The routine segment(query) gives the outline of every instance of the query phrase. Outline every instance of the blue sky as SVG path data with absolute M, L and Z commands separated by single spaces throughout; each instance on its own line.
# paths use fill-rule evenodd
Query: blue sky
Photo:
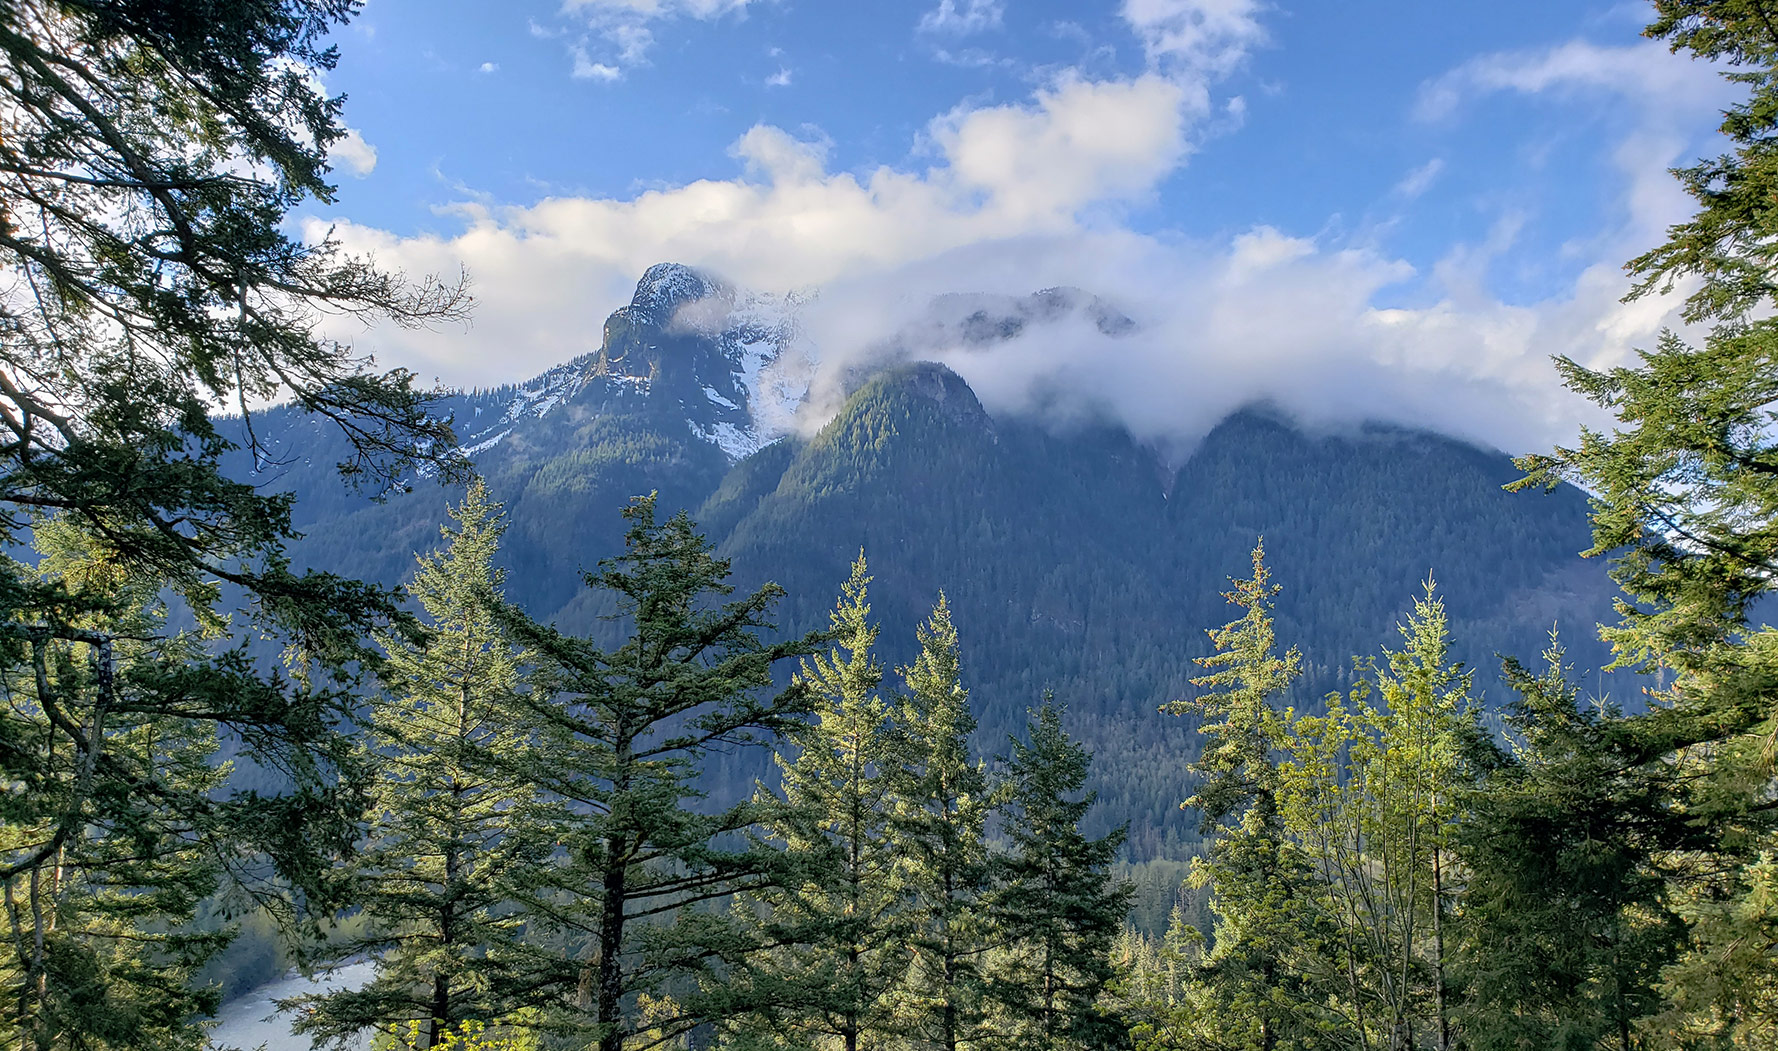
M 381 359 L 457 385 L 515 380 L 596 345 L 598 325 L 646 263 L 669 257 L 709 266 L 756 288 L 821 288 L 823 306 L 808 323 L 824 361 L 841 361 L 894 323 L 896 308 L 939 290 L 1025 291 L 1064 282 L 1120 299 L 1145 333 L 1130 346 L 1085 347 L 1078 332 L 959 368 L 992 404 L 1015 411 L 1058 378 L 1147 435 L 1186 441 L 1241 401 L 1268 397 L 1312 419 L 1383 415 L 1515 449 L 1567 436 L 1582 410 L 1554 391 L 1546 358 L 1558 351 L 1601 364 L 1618 360 L 1672 319 L 1664 305 L 1621 306 L 1621 264 L 1687 211 L 1664 169 L 1710 148 L 1714 111 L 1733 98 L 1711 71 L 1639 38 L 1644 6 L 1612 3 L 1197 0 L 863 0 L 818 5 L 807 0 L 373 1 L 337 39 L 342 58 L 327 87 L 345 93 L 353 140 L 335 153 L 340 196 L 309 219 L 408 272 L 469 270 L 479 298 L 477 321 L 467 331 L 351 334 Z

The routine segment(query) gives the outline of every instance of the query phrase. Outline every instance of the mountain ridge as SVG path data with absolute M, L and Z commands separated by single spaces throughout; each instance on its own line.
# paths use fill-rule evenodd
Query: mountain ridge
M 1517 474 L 1503 456 L 1434 434 L 1378 424 L 1312 434 L 1260 406 L 1230 415 L 1176 465 L 1111 422 L 990 414 L 964 379 L 944 364 L 888 358 L 867 373 L 820 428 L 785 413 L 800 376 L 766 389 L 786 353 L 807 361 L 792 302 L 744 294 L 684 268 L 651 268 L 643 308 L 614 313 L 601 347 L 520 385 L 458 396 L 444 407 L 466 421 L 459 438 L 511 520 L 501 561 L 509 573 L 508 595 L 534 616 L 575 632 L 609 632 L 607 600 L 581 586 L 578 572 L 621 550 L 620 506 L 633 495 L 656 491 L 663 512 L 686 508 L 733 567 L 738 588 L 775 580 L 788 590 L 778 620 L 787 632 L 822 627 L 849 562 L 863 547 L 871 561 L 886 667 L 911 658 L 914 628 L 942 589 L 952 599 L 986 754 L 995 753 L 1046 688 L 1071 704 L 1070 726 L 1097 752 L 1098 823 L 1132 822 L 1132 856 L 1177 856 L 1196 835 L 1175 804 L 1190 794 L 1185 765 L 1198 749 L 1191 722 L 1158 714 L 1159 705 L 1186 694 L 1208 645 L 1202 633 L 1233 615 L 1219 597 L 1261 533 L 1277 580 L 1279 639 L 1303 646 L 1307 674 L 1289 701 L 1312 709 L 1326 690 L 1342 688 L 1352 655 L 1373 652 L 1431 571 L 1449 601 L 1460 653 L 1492 692 L 1494 653 L 1535 657 L 1552 622 L 1584 625 L 1609 616 L 1613 590 L 1601 566 L 1575 557 L 1588 541 L 1586 498 L 1576 490 L 1517 497 L 1500 489 Z M 275 482 L 298 493 L 297 561 L 395 585 L 411 573 L 414 553 L 434 547 L 450 493 L 430 482 L 379 503 L 341 493 L 325 472 L 324 437 L 298 415 L 282 409 L 258 420 L 260 433 L 307 445 L 309 462 Z M 768 770 L 719 765 L 714 794 L 743 791 Z M 1569 637 L 1582 668 L 1604 661 L 1597 639 Z M 753 413 L 769 404 L 793 425 L 762 423 Z

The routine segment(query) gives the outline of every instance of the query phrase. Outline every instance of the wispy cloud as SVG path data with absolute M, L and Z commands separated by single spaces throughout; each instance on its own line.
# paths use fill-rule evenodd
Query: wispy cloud
M 1410 200 L 1417 198 L 1433 185 L 1445 168 L 1445 160 L 1436 157 L 1409 171 L 1395 186 L 1392 191 L 1399 197 Z
M 744 17 L 749 7 L 769 0 L 567 0 L 562 9 L 564 16 L 581 23 L 584 29 L 605 43 L 605 52 L 597 62 L 587 57 L 589 41 L 584 35 L 569 50 L 574 60 L 573 75 L 578 78 L 617 79 L 626 69 L 647 63 L 647 56 L 656 39 L 650 23 L 681 18 L 707 21 L 730 15 Z M 533 35 L 562 35 L 567 31 L 543 26 L 531 21 Z M 611 70 L 614 74 L 594 73 L 590 70 Z
M 765 80 L 765 85 L 769 87 L 787 87 L 791 85 L 793 78 L 793 71 L 787 67 L 781 67 L 777 72 L 768 76 Z
M 937 7 L 923 14 L 918 23 L 919 32 L 957 36 L 970 35 L 1001 27 L 1005 8 L 1002 0 L 965 0 L 965 6 L 959 9 L 956 0 L 941 0 Z
M 619 61 L 627 65 L 634 65 L 643 62 L 654 41 L 653 33 L 647 26 L 636 22 L 621 22 L 604 28 L 603 36 L 616 47 Z
M 708 19 L 743 11 L 752 3 L 759 3 L 763 0 L 567 0 L 563 9 L 570 12 L 608 13 L 643 18 L 662 18 L 682 15 L 702 19 Z
M 1266 41 L 1267 34 L 1260 18 L 1267 5 L 1260 0 L 1124 0 L 1120 13 L 1142 44 L 1151 63 L 1197 78 L 1214 78 L 1229 75 L 1244 62 L 1252 50 Z
M 498 71 L 500 67 L 497 63 L 490 61 L 484 61 L 478 68 L 478 72 L 485 74 L 492 74 Z
M 1482 55 L 1421 86 L 1413 112 L 1421 122 L 1452 119 L 1466 102 L 1501 91 L 1529 94 L 1582 91 L 1593 91 L 1637 101 L 1650 116 L 1693 112 L 1718 105 L 1728 94 L 1708 67 L 1685 56 L 1675 55 L 1664 44 L 1652 41 L 1623 46 L 1605 46 L 1578 39 L 1552 48 Z

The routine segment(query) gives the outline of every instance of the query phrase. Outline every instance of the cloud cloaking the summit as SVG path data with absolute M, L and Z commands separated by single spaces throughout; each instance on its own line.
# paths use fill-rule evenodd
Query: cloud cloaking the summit
M 1020 103 L 960 107 L 933 119 L 924 131 L 928 164 L 832 171 L 824 142 L 768 125 L 754 126 L 730 150 L 743 172 L 619 197 L 557 197 L 519 208 L 471 201 L 456 206 L 462 233 L 407 237 L 344 222 L 335 231 L 347 244 L 409 274 L 471 272 L 478 314 L 469 330 L 347 332 L 382 361 L 465 387 L 515 381 L 598 346 L 601 323 L 648 265 L 667 259 L 707 267 L 741 284 L 766 290 L 821 289 L 803 319 L 826 370 L 843 367 L 893 334 L 940 292 L 977 291 L 1020 295 L 1054 285 L 1076 285 L 1107 300 L 1139 323 L 1136 333 L 1110 340 L 1084 324 L 1039 327 L 992 349 L 934 348 L 995 411 L 1108 416 L 1164 447 L 1185 448 L 1237 407 L 1264 399 L 1319 425 L 1374 419 L 1432 428 L 1515 452 L 1569 439 L 1587 408 L 1558 386 L 1548 355 L 1560 352 L 1592 365 L 1619 364 L 1673 320 L 1670 301 L 1623 302 L 1622 263 L 1690 209 L 1666 172 L 1687 145 L 1666 130 L 1715 104 L 1710 70 L 1640 47 L 1494 56 L 1428 86 L 1419 105 L 1423 119 L 1458 119 L 1466 101 L 1492 91 L 1611 90 L 1644 110 L 1643 126 L 1619 147 L 1616 215 L 1571 283 L 1532 303 L 1509 304 L 1487 294 L 1486 263 L 1511 245 L 1518 227 L 1504 220 L 1485 243 L 1455 246 L 1425 273 L 1362 238 L 1254 227 L 1217 240 L 1189 240 L 1131 230 L 1119 210 L 1149 198 L 1189 159 L 1197 133 L 1216 116 L 1207 91 L 1239 50 L 1264 40 L 1245 25 L 1258 6 L 1245 0 L 1128 0 L 1124 16 L 1143 32 L 1154 66 L 1134 78 L 1097 80 L 1066 72 Z M 1678 85 L 1658 95 L 1592 72 L 1627 66 Z M 1439 175 L 1439 162 L 1402 174 L 1394 196 L 1408 199 Z M 1405 284 L 1419 291 L 1405 307 L 1388 298 Z

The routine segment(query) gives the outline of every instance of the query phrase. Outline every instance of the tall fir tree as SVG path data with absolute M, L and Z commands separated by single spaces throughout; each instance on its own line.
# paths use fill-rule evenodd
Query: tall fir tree
M 331 1040 L 367 1030 L 394 1035 L 416 1020 L 422 1049 L 435 1046 L 464 1022 L 506 1023 L 537 999 L 521 965 L 525 914 L 516 906 L 511 874 L 548 862 L 548 840 L 523 831 L 552 824 L 561 816 L 536 795 L 524 768 L 535 721 L 527 702 L 524 670 L 529 656 L 505 635 L 493 610 L 503 599 L 504 572 L 493 567 L 505 516 L 478 479 L 450 514 L 456 526 L 442 528 L 444 547 L 421 558 L 409 591 L 424 614 L 417 638 L 386 636 L 381 692 L 373 699 L 365 759 L 374 769 L 367 841 L 346 872 L 346 894 L 361 914 L 346 938 L 336 935 L 326 945 L 333 961 L 373 958 L 377 974 L 366 986 L 301 996 L 296 1031 Z
M 1456 830 L 1455 852 L 1465 874 L 1454 962 L 1463 996 L 1458 1016 L 1465 1046 L 1484 1051 L 1529 1047 L 1598 1047 L 1629 1051 L 1646 1046 L 1641 1025 L 1662 1010 L 1656 980 L 1683 942 L 1684 928 L 1665 898 L 1663 882 L 1646 862 L 1662 845 L 1657 831 L 1678 799 L 1677 785 L 1642 776 L 1634 754 L 1639 742 L 1614 708 L 1582 704 L 1554 633 L 1541 675 L 1508 660 L 1506 676 L 1517 695 L 1506 711 L 1512 753 L 1499 756 L 1482 783 L 1461 797 L 1466 813 Z
M 903 876 L 910 901 L 912 963 L 902 1009 L 910 1046 L 949 1050 L 978 1045 L 983 1017 L 981 958 L 989 944 L 987 904 L 991 873 L 985 835 L 990 799 L 985 767 L 971 755 L 970 739 L 977 725 L 961 680 L 959 639 L 948 602 L 942 593 L 928 620 L 916 630 L 920 651 L 913 664 L 899 670 L 905 686 L 900 723 L 908 745 L 905 795 L 895 816 L 894 833 L 902 854 Z
M 1209 951 L 1192 974 L 1184 995 L 1196 1017 L 1192 1027 L 1207 1043 L 1272 1051 L 1275 1047 L 1314 1047 L 1327 994 L 1316 988 L 1303 966 L 1306 948 L 1317 933 L 1307 863 L 1286 832 L 1279 801 L 1280 783 L 1277 755 L 1286 723 L 1275 705 L 1301 673 L 1301 656 L 1294 647 L 1279 655 L 1271 611 L 1280 587 L 1271 582 L 1262 539 L 1251 552 L 1251 577 L 1233 580 L 1226 601 L 1243 609 L 1242 617 L 1208 633 L 1216 652 L 1196 660 L 1210 672 L 1191 681 L 1206 692 L 1192 699 L 1169 704 L 1163 711 L 1199 717 L 1199 733 L 1209 739 L 1192 771 L 1203 779 L 1197 792 L 1181 805 L 1200 814 L 1200 832 L 1211 838 L 1207 857 L 1193 860 L 1191 884 L 1209 888 L 1216 920 Z
M 1000 950 L 993 961 L 987 988 L 992 1015 L 987 1046 L 1055 1051 L 1119 1046 L 1125 1038 L 1124 1022 L 1107 1012 L 1102 1000 L 1116 974 L 1111 954 L 1128 909 L 1131 888 L 1113 877 L 1110 870 L 1124 836 L 1122 828 L 1099 838 L 1087 837 L 1079 826 L 1095 798 L 1084 789 L 1091 757 L 1062 727 L 1062 709 L 1047 695 L 1028 723 L 1026 742 L 1014 739 L 1007 769 L 1006 797 L 1000 823 L 1008 844 L 1000 860 L 993 912 Z
M 870 620 L 868 565 L 861 551 L 830 615 L 831 649 L 806 658 L 796 680 L 818 701 L 816 718 L 790 734 L 796 757 L 779 761 L 784 805 L 765 831 L 791 857 L 802 859 L 809 869 L 799 885 L 773 889 L 757 897 L 779 949 L 751 960 L 756 986 L 776 985 L 768 1010 L 754 1017 L 753 1026 L 787 1027 L 813 1046 L 872 1051 L 892 1046 L 898 1035 L 897 1000 L 907 972 L 910 928 L 900 849 L 891 820 L 900 803 L 906 747 L 889 705 L 879 695 L 884 669 L 874 653 L 879 630 Z
M 1778 8 L 1767 0 L 1653 0 L 1655 17 L 1644 33 L 1719 69 L 1745 95 L 1723 112 L 1719 128 L 1730 149 L 1674 172 L 1698 207 L 1690 218 L 1668 228 L 1666 241 L 1628 263 L 1636 298 L 1690 283 L 1682 317 L 1707 331 L 1696 343 L 1668 331 L 1632 365 L 1597 372 L 1561 356 L 1556 362 L 1568 387 L 1616 415 L 1610 433 L 1586 429 L 1575 446 L 1519 460 L 1528 486 L 1574 481 L 1594 496 L 1592 555 L 1608 555 L 1624 592 L 1619 623 L 1604 630 L 1619 665 L 1658 674 L 1649 711 L 1629 719 L 1648 779 L 1686 786 L 1665 830 L 1666 844 L 1650 853 L 1690 931 L 1690 945 L 1667 970 L 1662 990 L 1673 1008 L 1642 1028 L 1655 1046 L 1767 1046 L 1778 1029 L 1778 965 L 1769 954 L 1732 951 L 1778 927 L 1768 863 L 1778 854 L 1778 811 L 1770 807 L 1771 739 L 1778 733 L 1778 635 L 1749 617 L 1772 589 L 1778 557 L 1778 444 L 1772 426 L 1778 395 L 1778 256 L 1773 249 L 1778 215 L 1770 206 L 1778 180 Z M 1703 851 L 1687 847 L 1699 828 L 1714 840 Z
M 534 711 L 540 716 L 538 739 L 524 762 L 542 793 L 563 805 L 551 835 L 564 851 L 559 864 L 539 868 L 524 893 L 539 943 L 555 951 L 538 959 L 533 982 L 559 993 L 569 1009 L 555 1024 L 589 1033 L 600 1051 L 621 1051 L 639 1032 L 652 1031 L 651 1041 L 672 1041 L 736 1008 L 722 995 L 667 997 L 668 988 L 690 990 L 737 949 L 738 925 L 713 904 L 783 881 L 785 855 L 743 837 L 761 818 L 761 805 L 749 801 L 712 812 L 698 807 L 700 762 L 713 750 L 759 746 L 798 727 L 813 709 L 814 695 L 806 681 L 774 690 L 773 671 L 778 662 L 809 654 L 820 635 L 764 641 L 780 588 L 770 583 L 736 601 L 719 601 L 732 592 L 727 561 L 717 558 L 683 512 L 659 523 L 652 494 L 626 507 L 626 551 L 584 575 L 587 585 L 614 598 L 628 637 L 612 651 L 506 609 L 505 626 L 538 657 Z

